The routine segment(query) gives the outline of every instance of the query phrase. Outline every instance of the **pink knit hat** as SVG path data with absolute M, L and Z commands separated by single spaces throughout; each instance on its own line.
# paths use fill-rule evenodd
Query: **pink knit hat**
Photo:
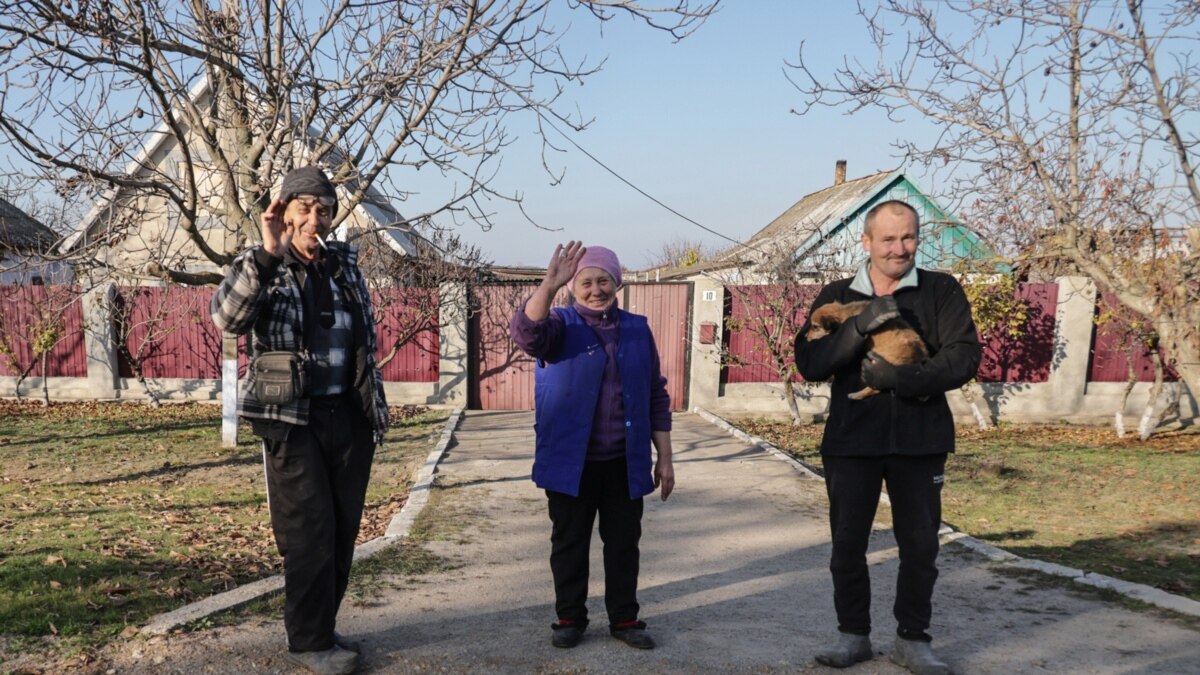
M 622 285 L 621 266 L 615 253 L 607 248 L 599 246 L 588 246 L 577 267 L 576 273 L 568 284 L 568 289 L 574 296 L 573 283 L 580 270 L 587 268 L 597 268 L 609 273 L 618 288 Z

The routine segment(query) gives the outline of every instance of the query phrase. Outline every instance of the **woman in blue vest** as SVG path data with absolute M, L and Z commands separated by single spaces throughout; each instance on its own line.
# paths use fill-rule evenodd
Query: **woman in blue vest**
M 557 622 L 552 625 L 552 645 L 570 648 L 580 643 L 588 621 L 586 605 L 590 540 L 597 513 L 605 567 L 605 602 L 611 635 L 633 647 L 648 650 L 656 646 L 638 617 L 637 586 L 643 497 L 660 485 L 664 502 L 674 489 L 670 434 L 670 404 L 655 342 L 645 317 L 618 309 L 616 294 L 622 283 L 620 263 L 613 251 L 572 241 L 556 248 L 543 282 L 515 314 L 509 327 L 514 342 L 537 361 L 535 377 L 536 450 L 532 478 L 546 492 L 552 528 L 550 563 L 555 585 Z M 565 284 L 575 299 L 571 306 L 552 308 L 553 298 Z M 652 462 L 651 443 L 657 450 L 657 462 Z

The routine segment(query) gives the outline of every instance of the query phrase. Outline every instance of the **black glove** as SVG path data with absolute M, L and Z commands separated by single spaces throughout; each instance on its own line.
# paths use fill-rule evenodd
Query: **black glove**
M 886 322 L 900 316 L 899 310 L 893 296 L 876 296 L 863 311 L 855 317 L 855 327 L 861 335 L 866 335 L 877 329 Z
M 872 351 L 863 359 L 861 367 L 861 376 L 864 384 L 878 390 L 892 390 L 896 388 L 898 379 L 898 368 L 885 360 L 876 353 Z

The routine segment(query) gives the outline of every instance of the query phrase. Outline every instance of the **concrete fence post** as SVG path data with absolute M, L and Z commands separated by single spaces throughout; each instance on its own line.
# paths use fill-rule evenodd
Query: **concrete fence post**
M 469 345 L 468 341 L 470 310 L 467 286 L 465 283 L 449 282 L 439 286 L 439 379 L 434 403 L 465 406 L 468 396 Z
M 222 378 L 221 383 L 222 417 L 222 447 L 227 448 L 236 447 L 238 440 L 238 419 L 237 415 L 238 395 L 238 336 L 225 334 L 222 337 Z
M 1053 394 L 1051 406 L 1055 414 L 1066 416 L 1081 412 L 1084 406 L 1084 399 L 1087 389 L 1089 356 L 1094 328 L 1094 316 L 1097 294 L 1095 284 L 1089 278 L 1072 276 L 1057 278 L 1058 294 L 1055 321 L 1054 349 L 1048 383 Z
M 93 399 L 101 400 L 117 398 L 118 392 L 119 367 L 115 328 L 112 315 L 113 300 L 116 294 L 116 286 L 112 283 L 106 283 L 94 287 L 84 294 L 82 311 L 84 327 L 87 370 L 87 385 L 89 394 Z
M 706 277 L 699 277 L 693 282 L 692 313 L 690 367 L 688 402 L 691 407 L 711 408 L 717 404 L 720 394 L 721 365 L 720 360 L 724 326 L 724 286 L 722 282 Z

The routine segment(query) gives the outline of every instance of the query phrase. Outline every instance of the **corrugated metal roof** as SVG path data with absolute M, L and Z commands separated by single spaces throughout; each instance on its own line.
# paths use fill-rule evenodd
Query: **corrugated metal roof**
M 0 247 L 22 252 L 46 252 L 58 238 L 53 231 L 40 223 L 9 202 L 0 197 Z
M 882 190 L 897 174 L 892 170 L 852 180 L 806 195 L 751 238 L 748 243 L 752 245 L 766 243 L 799 236 L 795 242 L 798 246 L 805 239 L 818 232 L 825 231 L 852 212 L 854 208 Z
M 740 266 L 756 260 L 784 243 L 794 249 L 800 249 L 805 242 L 829 233 L 845 218 L 903 174 L 897 170 L 882 172 L 851 180 L 806 195 L 752 236 L 745 243 L 733 246 L 709 260 L 685 267 L 672 267 L 661 270 L 659 279 L 684 278 L 698 274 Z

